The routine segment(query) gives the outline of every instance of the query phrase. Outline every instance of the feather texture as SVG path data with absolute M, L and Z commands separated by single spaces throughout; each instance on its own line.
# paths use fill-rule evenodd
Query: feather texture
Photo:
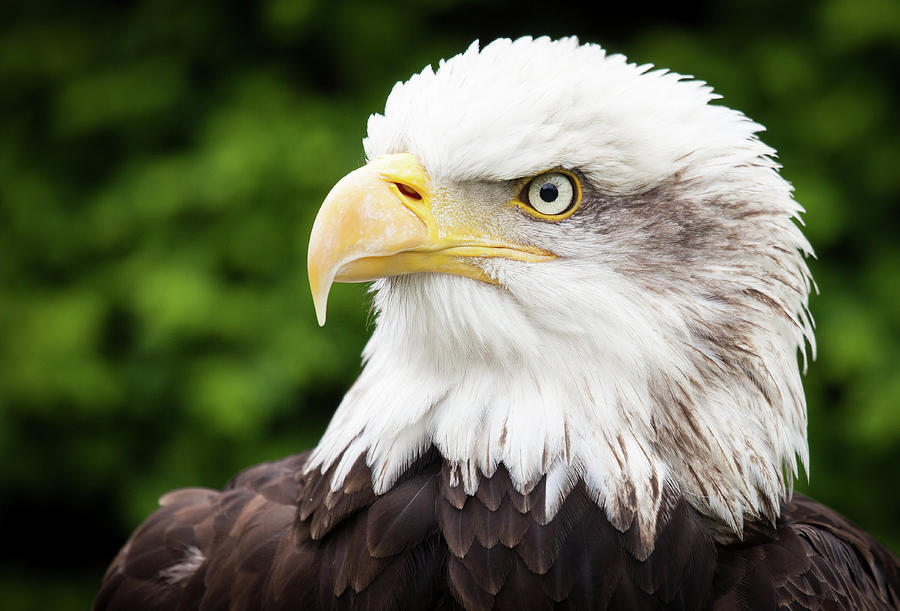
M 370 483 L 365 502 L 329 522 L 330 529 L 313 538 L 311 524 L 317 511 L 327 511 L 327 495 L 320 495 L 319 506 L 300 511 L 330 474 L 300 475 L 307 453 L 244 471 L 222 492 L 190 488 L 165 495 L 162 507 L 139 528 L 110 567 L 94 606 L 96 610 L 143 609 L 393 609 L 416 608 L 515 609 L 568 608 L 578 609 L 711 608 L 893 609 L 900 605 L 900 562 L 875 541 L 832 511 L 799 495 L 784 506 L 775 528 L 748 529 L 745 542 L 729 545 L 715 542 L 704 518 L 671 488 L 666 491 L 671 507 L 648 558 L 640 559 L 629 549 L 629 533 L 618 530 L 590 497 L 582 481 L 576 484 L 553 519 L 545 524 L 510 488 L 501 467 L 491 478 L 480 475 L 480 490 L 500 492 L 467 497 L 461 509 L 443 492 L 450 488 L 447 461 L 430 451 L 406 471 L 390 492 L 375 496 Z M 332 498 L 357 495 L 363 490 L 331 490 Z

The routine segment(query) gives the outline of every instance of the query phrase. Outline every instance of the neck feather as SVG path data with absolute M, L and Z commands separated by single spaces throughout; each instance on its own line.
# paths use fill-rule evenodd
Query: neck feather
M 646 304 L 647 311 L 593 305 L 578 326 L 553 325 L 522 306 L 515 293 L 454 276 L 423 274 L 380 281 L 376 286 L 377 327 L 364 353 L 365 368 L 342 402 L 306 469 L 332 472 L 332 489 L 337 489 L 361 454 L 370 468 L 375 493 L 385 493 L 417 458 L 434 446 L 449 464 L 452 479 L 472 496 L 482 476 L 491 477 L 502 465 L 518 492 L 526 495 L 543 478 L 546 488 L 544 512 L 550 519 L 580 480 L 614 526 L 625 532 L 635 521 L 649 551 L 658 518 L 666 512 L 664 491 L 676 491 L 715 525 L 722 539 L 741 537 L 745 521 L 774 520 L 789 486 L 783 471 L 797 473 L 796 452 L 806 463 L 805 406 L 795 359 L 796 339 L 744 330 L 742 347 L 714 341 L 718 330 L 684 325 L 681 313 L 668 311 L 664 302 Z

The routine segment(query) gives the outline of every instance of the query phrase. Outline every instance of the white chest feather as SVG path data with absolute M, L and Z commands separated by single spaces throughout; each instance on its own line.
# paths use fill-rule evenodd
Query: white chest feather
M 772 411 L 804 412 L 795 364 L 763 368 L 779 390 L 775 406 L 749 378 L 737 378 L 730 367 L 699 369 L 708 359 L 708 347 L 693 344 L 676 311 L 667 312 L 665 302 L 621 303 L 620 291 L 610 290 L 608 277 L 585 315 L 552 318 L 553 309 L 523 309 L 514 294 L 464 278 L 428 274 L 380 283 L 378 326 L 365 352 L 365 370 L 346 396 L 307 467 L 324 470 L 340 460 L 332 485 L 337 488 L 359 455 L 365 453 L 376 493 L 385 492 L 414 460 L 433 445 L 452 464 L 467 493 L 474 494 L 479 472 L 490 477 L 502 463 L 519 491 L 525 494 L 546 475 L 546 514 L 550 519 L 578 480 L 582 480 L 615 525 L 625 531 L 635 518 L 651 538 L 667 485 L 679 491 L 704 514 L 725 525 L 725 531 L 740 533 L 745 519 L 774 518 L 785 490 L 781 466 L 796 470 L 795 451 L 805 456 L 805 417 L 788 427 Z M 564 268 L 540 273 L 566 273 Z

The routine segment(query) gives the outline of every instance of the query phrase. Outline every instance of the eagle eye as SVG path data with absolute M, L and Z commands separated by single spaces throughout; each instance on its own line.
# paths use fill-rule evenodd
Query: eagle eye
M 524 207 L 535 216 L 548 220 L 560 220 L 572 214 L 580 201 L 580 189 L 576 178 L 568 173 L 560 171 L 551 171 L 536 176 L 527 184 L 520 199 L 528 206 Z

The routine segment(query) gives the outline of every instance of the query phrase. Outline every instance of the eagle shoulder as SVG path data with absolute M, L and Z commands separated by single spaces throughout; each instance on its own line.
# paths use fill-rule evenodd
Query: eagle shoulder
M 831 509 L 800 494 L 795 494 L 791 500 L 784 503 L 776 528 L 761 536 L 747 538 L 744 543 L 721 547 L 716 578 L 716 608 L 752 609 L 771 608 L 806 609 L 888 610 L 900 608 L 900 561 L 876 540 Z
M 772 608 L 809 609 L 900 609 L 900 561 L 872 537 L 835 511 L 800 494 L 795 494 L 791 500 L 784 503 L 775 535 L 771 540 L 746 547 L 732 546 L 723 549 L 720 555 L 718 579 L 722 596 L 718 602 L 726 607 L 739 600 L 746 602 L 742 605 L 733 604 L 734 608 L 760 608 L 764 603 L 773 602 Z M 743 568 L 741 582 L 734 587 L 728 585 L 729 572 L 739 565 Z
M 272 567 L 271 560 L 293 526 L 298 486 L 296 474 L 306 460 L 308 452 L 247 469 L 235 477 L 220 491 L 202 488 L 179 489 L 168 493 L 160 499 L 160 506 L 132 535 L 115 558 L 106 573 L 94 603 L 94 610 L 141 609 L 195 609 L 202 601 L 206 608 L 227 608 L 229 602 L 246 603 L 259 596 Z
M 376 498 L 371 486 L 371 474 L 357 467 L 338 490 L 330 490 L 331 473 L 302 473 L 309 452 L 249 468 L 234 478 L 222 491 L 203 489 L 175 490 L 161 498 L 161 507 L 138 528 L 109 567 L 94 603 L 94 610 L 178 609 L 435 608 L 453 605 L 440 577 L 445 568 L 446 550 L 437 531 L 434 509 L 438 470 L 410 469 L 389 493 Z

